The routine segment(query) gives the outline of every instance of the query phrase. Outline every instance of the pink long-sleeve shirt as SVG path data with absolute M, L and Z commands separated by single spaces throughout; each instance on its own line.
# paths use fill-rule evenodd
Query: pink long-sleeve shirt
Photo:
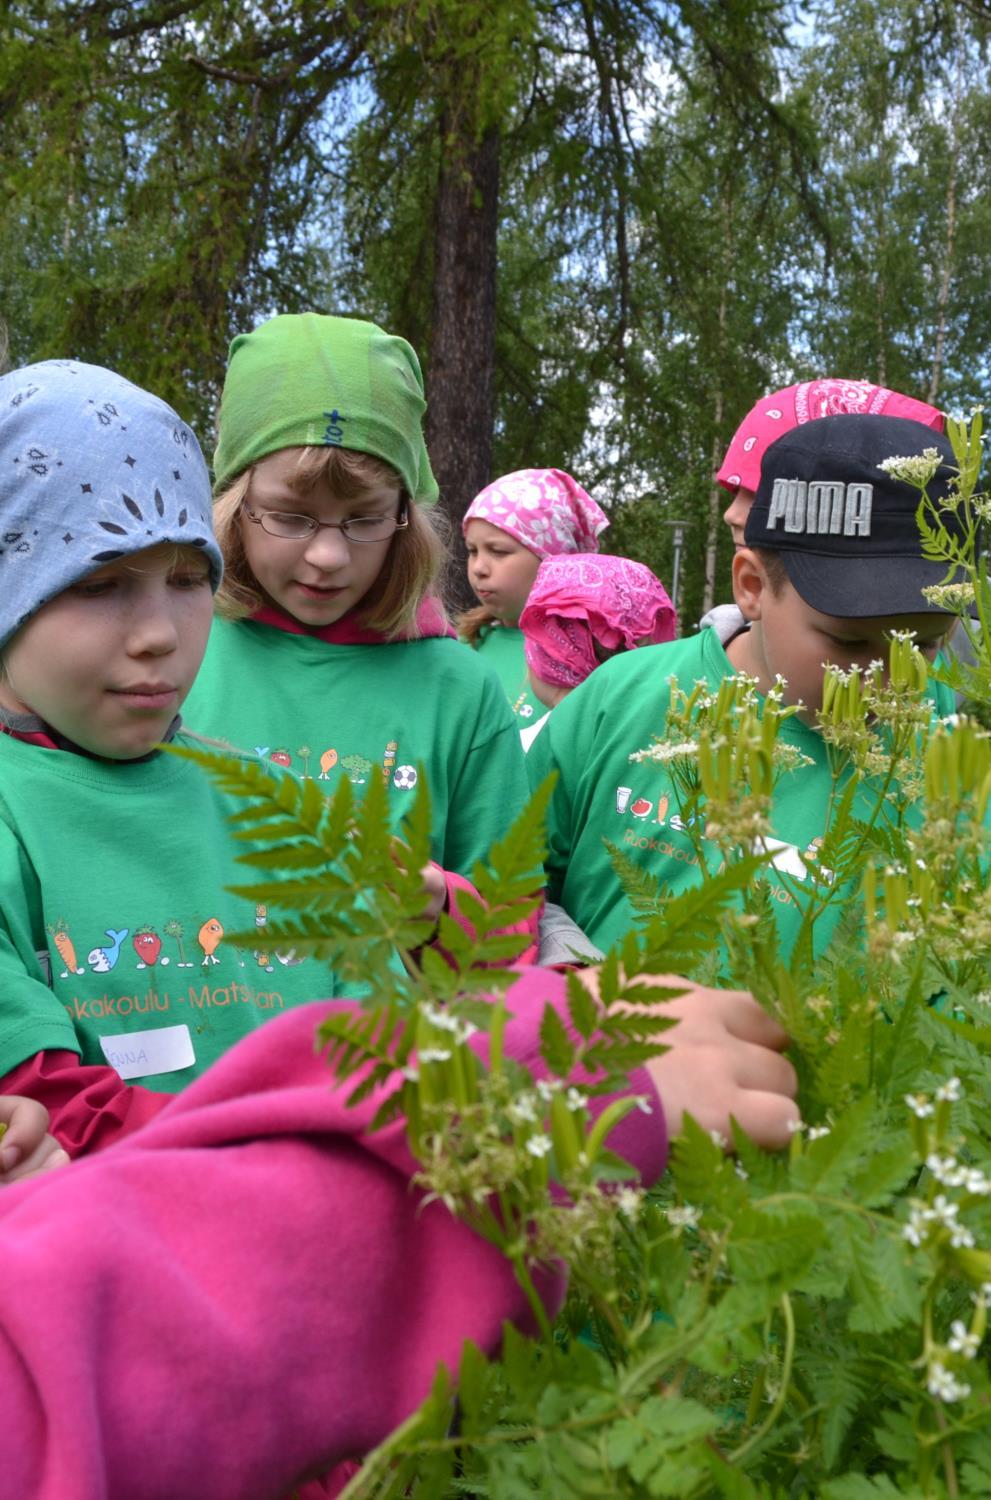
M 4 1416 L 0 1456 L 0 1495 L 30 1500 L 274 1500 L 303 1479 L 373 1447 L 424 1398 L 440 1359 L 454 1370 L 465 1337 L 493 1351 L 506 1317 L 525 1322 L 524 1300 L 503 1257 L 436 1203 L 427 1205 L 409 1183 L 414 1167 L 400 1122 L 370 1136 L 366 1130 L 382 1094 L 350 1110 L 313 1048 L 313 1032 L 330 1002 L 290 1011 L 245 1039 L 142 1128 L 105 1151 L 0 1193 L 0 1386 Z M 537 1031 L 546 999 L 561 1004 L 564 981 L 549 971 L 530 970 L 511 988 L 507 1051 L 540 1072 Z M 655 1102 L 652 1113 L 632 1112 L 609 1139 L 649 1183 L 663 1168 L 666 1146 L 663 1116 L 646 1073 L 638 1072 L 629 1085 Z M 554 1307 L 563 1291 L 561 1275 L 548 1270 L 540 1279 L 540 1291 Z

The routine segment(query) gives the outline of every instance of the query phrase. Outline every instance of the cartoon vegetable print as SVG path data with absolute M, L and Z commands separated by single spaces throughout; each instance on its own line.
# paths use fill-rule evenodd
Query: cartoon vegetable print
M 212 917 L 202 924 L 197 935 L 197 940 L 205 955 L 201 965 L 218 964 L 219 960 L 216 956 L 216 950 L 224 936 L 224 930 L 218 919 Z
M 54 944 L 63 963 L 64 967 L 60 977 L 67 978 L 71 974 L 80 974 L 84 972 L 83 968 L 79 966 L 73 943 L 69 935 L 67 925 L 64 920 L 59 919 L 54 926 L 49 926 L 48 930 L 52 936 Z
M 272 763 L 285 767 L 291 767 L 292 761 L 291 753 L 286 749 L 280 748 L 271 752 L 270 759 Z
M 186 959 L 182 940 L 184 935 L 183 925 L 176 919 L 170 919 L 163 925 L 163 930 L 166 935 L 172 937 L 177 946 L 179 954 L 178 967 L 193 967 L 192 962 Z
M 338 758 L 338 753 L 336 749 L 329 748 L 320 755 L 320 773 L 318 779 L 329 779 L 329 771 L 337 764 Z
M 312 754 L 312 749 L 307 745 L 302 745 L 297 748 L 296 753 L 301 760 L 303 765 L 302 776 L 309 779 L 309 772 L 308 768 L 309 760 Z
M 136 932 L 131 940 L 139 961 L 137 967 L 142 968 L 155 965 L 158 960 L 162 946 L 161 940 L 153 928 L 146 926 Z M 161 962 L 168 964 L 169 960 L 166 956 Z
M 363 783 L 372 768 L 372 763 L 365 757 L 357 754 L 344 757 L 341 761 L 341 765 L 347 770 L 350 780 L 354 783 Z

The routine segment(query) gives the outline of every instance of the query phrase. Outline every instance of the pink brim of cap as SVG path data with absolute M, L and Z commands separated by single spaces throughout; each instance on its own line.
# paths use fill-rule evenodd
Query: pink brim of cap
M 768 447 L 786 432 L 809 421 L 832 415 L 881 414 L 912 419 L 940 432 L 945 431 L 945 418 L 937 407 L 862 380 L 823 379 L 795 385 L 773 393 L 757 402 L 738 427 L 715 478 L 718 484 L 733 495 L 740 488 L 756 493 L 760 480 L 761 461 Z

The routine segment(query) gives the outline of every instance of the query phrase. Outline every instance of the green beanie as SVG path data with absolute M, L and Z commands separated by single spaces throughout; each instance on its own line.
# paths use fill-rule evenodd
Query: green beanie
M 237 335 L 232 342 L 219 415 L 217 448 L 213 459 L 217 492 L 252 464 L 271 453 L 293 446 L 330 445 L 373 455 L 397 470 L 410 497 L 420 503 L 434 503 L 439 495 L 423 438 L 422 421 L 426 406 L 417 354 L 405 340 L 388 334 L 372 323 L 349 318 L 306 313 L 276 316 L 248 334 Z

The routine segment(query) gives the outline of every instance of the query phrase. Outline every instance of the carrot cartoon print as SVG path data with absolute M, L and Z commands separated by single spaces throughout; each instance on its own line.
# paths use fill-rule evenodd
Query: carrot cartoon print
M 67 979 L 70 974 L 81 974 L 85 971 L 78 964 L 76 953 L 68 931 L 67 924 L 60 918 L 53 926 L 49 926 L 48 930 L 52 936 L 54 944 L 64 966 L 60 976 Z
M 202 924 L 197 934 L 197 940 L 204 954 L 202 966 L 219 963 L 216 953 L 224 934 L 224 930 L 218 919 L 212 917 Z
M 322 753 L 319 760 L 320 768 L 320 772 L 317 779 L 329 779 L 329 772 L 336 764 L 338 760 L 338 754 L 337 750 L 333 748 L 329 748 Z

